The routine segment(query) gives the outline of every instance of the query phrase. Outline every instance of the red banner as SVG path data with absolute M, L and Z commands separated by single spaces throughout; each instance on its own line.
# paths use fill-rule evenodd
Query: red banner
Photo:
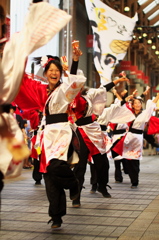
M 120 62 L 121 70 L 130 70 L 131 62 L 132 61 L 122 61 Z
M 93 35 L 87 35 L 86 44 L 87 48 L 93 48 Z
M 142 79 L 143 80 L 144 73 L 140 70 L 137 70 L 136 74 L 137 72 L 137 79 Z
M 147 76 L 143 76 L 143 80 L 145 84 L 148 84 L 149 80 L 149 77 Z
M 138 67 L 136 66 L 130 66 L 130 74 L 133 75 L 137 75 Z

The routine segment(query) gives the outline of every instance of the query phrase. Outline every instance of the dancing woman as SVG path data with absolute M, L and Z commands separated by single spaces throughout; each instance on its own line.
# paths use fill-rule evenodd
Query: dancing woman
M 46 190 L 50 205 L 49 208 L 49 214 L 51 217 L 52 224 L 52 228 L 56 228 L 61 226 L 62 220 L 62 216 L 66 215 L 66 197 L 64 189 L 70 189 L 70 197 L 73 201 L 78 195 L 79 191 L 78 186 L 78 182 L 73 172 L 70 168 L 70 165 L 66 162 L 72 153 L 72 148 L 71 144 L 72 136 L 72 130 L 70 126 L 70 122 L 68 120 L 68 116 L 67 112 L 68 106 L 78 93 L 84 84 L 86 80 L 85 76 L 70 75 L 61 79 L 62 71 L 62 66 L 58 59 L 49 58 L 45 66 L 44 74 L 48 81 L 49 82 L 48 89 L 50 93 L 45 105 L 45 110 L 46 124 L 42 133 L 41 140 L 41 148 L 42 150 L 40 162 L 40 172 L 44 172 L 44 178 L 46 186 Z
M 132 108 L 134 113 L 135 119 L 131 124 L 128 131 L 124 137 L 117 143 L 113 149 L 116 153 L 120 155 L 124 158 L 128 159 L 127 164 L 128 162 L 128 173 L 132 184 L 131 188 L 137 188 L 137 187 L 139 183 L 140 161 L 142 159 L 143 141 L 143 132 L 145 125 L 149 120 L 159 98 L 159 94 L 158 93 L 154 100 L 148 100 L 146 104 L 146 108 L 144 111 L 142 108 L 142 99 L 135 98 L 132 102 Z

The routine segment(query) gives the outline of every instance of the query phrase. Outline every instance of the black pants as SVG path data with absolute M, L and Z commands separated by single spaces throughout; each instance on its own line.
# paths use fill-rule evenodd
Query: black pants
M 94 164 L 90 164 L 90 171 L 91 175 L 90 182 L 91 185 L 97 184 L 97 176 L 96 169 Z
M 79 139 L 80 144 L 79 163 L 75 166 L 73 172 L 74 170 L 75 175 L 79 181 L 80 189 L 81 191 L 85 179 L 84 177 L 85 175 L 88 158 L 89 152 L 89 150 L 84 141 L 78 129 L 77 130 L 76 132 Z M 109 163 L 106 154 L 103 154 L 103 155 L 99 153 L 99 154 L 92 156 L 97 175 L 97 182 L 101 188 L 106 187 L 107 184 L 109 179 L 108 180 L 109 174 Z
M 66 161 L 58 160 L 59 159 L 54 159 L 50 161 L 50 164 L 47 168 L 47 173 L 44 174 L 44 178 L 46 189 L 47 196 L 49 201 L 49 216 L 54 220 L 52 221 L 57 221 L 63 216 L 66 214 L 66 197 L 64 189 L 70 189 L 77 185 L 77 180 L 73 172 L 70 168 Z
M 33 179 L 36 181 L 41 181 L 42 179 L 42 174 L 43 173 L 39 172 L 40 165 L 40 161 L 36 159 L 35 158 L 33 162 L 34 168 L 32 174 Z
M 140 165 L 140 161 L 138 160 L 129 160 L 127 161 L 128 167 L 128 172 L 131 182 L 131 183 L 133 186 L 137 186 L 139 183 L 139 179 Z
M 123 168 L 123 170 L 125 174 L 128 174 L 128 168 L 127 161 L 129 160 L 125 159 L 121 159 L 119 160 L 114 160 L 115 170 L 115 174 L 114 172 L 115 178 L 115 180 L 121 182 L 123 181 L 122 170 L 122 166 Z

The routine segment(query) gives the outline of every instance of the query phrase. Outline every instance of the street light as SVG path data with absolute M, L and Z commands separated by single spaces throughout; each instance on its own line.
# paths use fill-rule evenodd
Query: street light
M 127 5 L 124 9 L 125 12 L 129 12 L 130 10 L 130 9 Z

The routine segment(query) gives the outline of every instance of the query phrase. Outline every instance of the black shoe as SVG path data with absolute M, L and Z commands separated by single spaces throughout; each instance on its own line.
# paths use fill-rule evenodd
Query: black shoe
M 52 220 L 54 219 L 50 219 L 48 222 L 48 224 L 51 222 L 53 222 L 51 226 L 51 228 L 57 228 L 61 227 L 62 221 L 63 223 L 62 219 L 61 219 L 54 221 Z
M 80 200 L 76 199 L 72 201 L 72 206 L 75 208 L 79 208 L 81 205 Z
M 116 180 L 115 183 L 122 183 L 124 181 L 120 180 L 122 181 Z
M 90 192 L 92 194 L 94 194 L 97 190 L 97 184 L 93 184 L 91 189 Z
M 41 185 L 41 181 L 37 181 L 36 180 L 35 185 Z
M 100 192 L 103 196 L 103 197 L 107 198 L 111 198 L 111 196 L 108 192 L 106 188 L 102 188 L 102 189 L 99 188 L 97 189 L 99 193 Z
M 79 182 L 77 181 L 76 185 L 72 188 L 70 190 L 70 199 L 73 200 L 77 199 L 80 193 L 79 186 Z
M 55 222 L 53 222 L 51 226 L 51 228 L 57 228 L 61 227 L 61 223 Z
M 132 185 L 131 188 L 133 189 L 137 189 L 137 185 Z

